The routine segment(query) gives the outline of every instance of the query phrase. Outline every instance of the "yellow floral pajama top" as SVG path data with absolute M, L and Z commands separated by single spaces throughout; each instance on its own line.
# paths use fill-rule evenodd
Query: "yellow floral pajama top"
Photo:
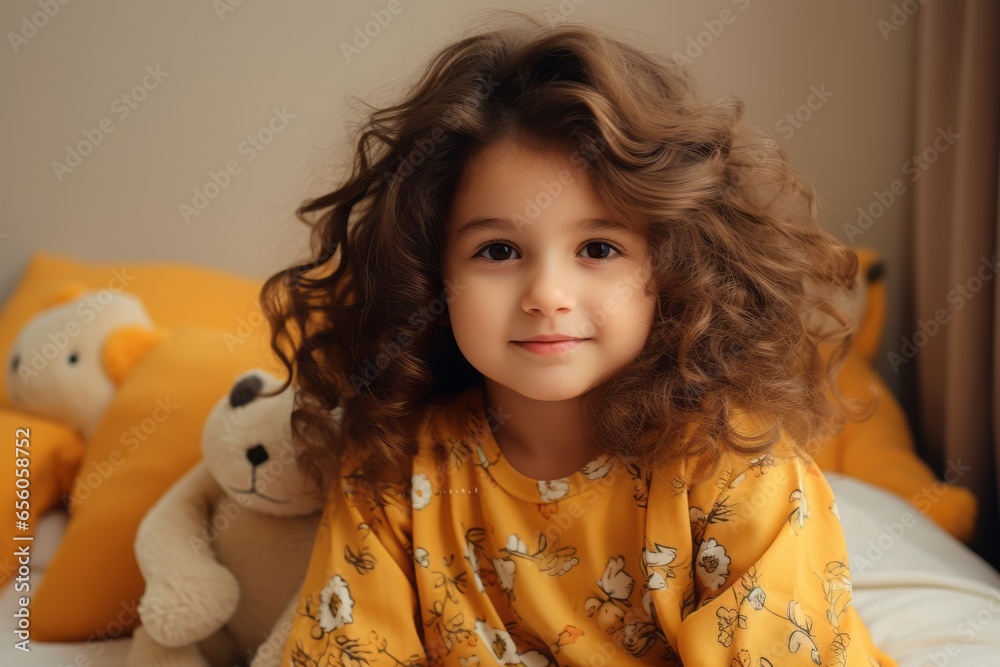
M 685 486 L 682 464 L 648 473 L 603 454 L 567 478 L 541 481 L 524 476 L 505 461 L 493 437 L 480 386 L 459 394 L 454 402 L 428 409 L 420 429 L 410 494 L 388 484 L 375 489 L 361 480 L 356 460 L 347 464 L 330 494 L 285 652 L 285 665 L 324 667 L 336 665 L 528 665 L 624 665 L 657 664 L 715 667 L 872 666 L 895 667 L 896 663 L 875 647 L 852 602 L 848 555 L 832 492 L 816 465 L 768 455 L 744 463 L 727 457 L 711 480 Z

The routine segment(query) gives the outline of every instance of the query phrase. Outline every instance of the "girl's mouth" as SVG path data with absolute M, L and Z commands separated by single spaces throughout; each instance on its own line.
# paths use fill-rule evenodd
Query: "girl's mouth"
M 560 354 L 568 352 L 581 346 L 588 339 L 574 339 L 570 340 L 552 341 L 547 342 L 537 341 L 511 341 L 517 346 L 529 352 L 544 355 Z

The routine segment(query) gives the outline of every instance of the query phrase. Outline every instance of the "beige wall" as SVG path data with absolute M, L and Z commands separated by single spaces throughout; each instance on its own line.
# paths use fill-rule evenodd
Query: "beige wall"
M 877 22 L 892 20 L 892 0 L 718 0 L 690 2 L 655 0 L 564 0 L 560 3 L 463 2 L 458 0 L 372 0 L 365 2 L 277 2 L 230 0 L 167 3 L 19 0 L 0 3 L 0 25 L 8 38 L 0 63 L 4 94 L 2 127 L 4 214 L 0 222 L 0 300 L 10 292 L 30 255 L 37 250 L 59 251 L 91 260 L 185 260 L 262 278 L 301 255 L 305 238 L 291 211 L 304 197 L 328 187 L 343 156 L 331 153 L 363 108 L 346 97 L 380 101 L 458 28 L 491 8 L 543 6 L 574 19 L 582 18 L 637 31 L 648 43 L 692 56 L 692 70 L 708 92 L 731 92 L 745 99 L 750 120 L 771 129 L 787 147 L 794 164 L 816 187 L 828 225 L 841 239 L 878 248 L 887 259 L 892 313 L 878 367 L 894 390 L 907 386 L 909 368 L 897 375 L 884 359 L 913 328 L 902 304 L 909 289 L 908 255 L 912 182 L 906 163 L 917 148 L 911 145 L 914 20 L 895 15 L 900 28 L 885 34 Z M 396 3 L 403 9 L 348 63 L 340 47 L 379 12 Z M 896 181 L 901 194 L 862 235 L 849 239 L 843 227 Z M 179 209 L 228 165 L 240 170 L 202 211 L 186 220 Z M 53 163 L 66 163 L 67 146 L 89 141 L 98 145 L 73 168 L 57 174 Z M 254 134 L 271 141 L 259 151 L 246 141 Z M 804 120 L 797 128 L 782 119 L 797 111 Z

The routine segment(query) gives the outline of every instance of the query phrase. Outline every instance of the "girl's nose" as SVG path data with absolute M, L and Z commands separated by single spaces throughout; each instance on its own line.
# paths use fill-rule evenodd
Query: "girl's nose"
M 559 266 L 554 262 L 545 262 L 538 265 L 526 275 L 526 283 L 523 294 L 521 304 L 523 311 L 530 313 L 534 311 L 550 317 L 560 311 L 570 311 L 576 306 L 576 298 L 572 283 L 572 278 L 567 270 Z

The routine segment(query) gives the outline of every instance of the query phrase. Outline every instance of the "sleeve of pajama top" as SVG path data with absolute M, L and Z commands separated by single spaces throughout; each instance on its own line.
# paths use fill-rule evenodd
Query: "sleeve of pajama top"
M 691 569 L 689 603 L 675 632 L 662 624 L 684 667 L 731 665 L 737 667 L 832 665 L 853 667 L 896 666 L 895 662 L 874 645 L 864 624 L 852 604 L 852 590 L 846 544 L 833 493 L 816 464 L 792 457 L 779 462 L 769 454 L 746 465 L 725 458 L 718 475 L 690 489 L 688 499 L 691 527 Z

